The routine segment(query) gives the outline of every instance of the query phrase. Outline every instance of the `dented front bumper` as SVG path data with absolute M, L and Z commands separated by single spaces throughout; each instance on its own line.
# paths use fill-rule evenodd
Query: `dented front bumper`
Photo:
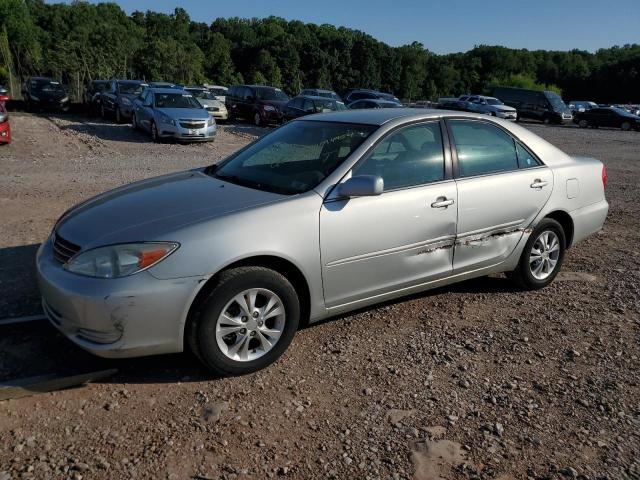
M 96 355 L 110 358 L 129 357 L 179 352 L 183 350 L 183 332 L 188 310 L 201 282 L 205 278 L 194 277 L 166 280 L 157 279 L 147 270 L 131 276 L 115 279 L 90 278 L 68 272 L 54 259 L 50 241 L 46 241 L 39 249 L 37 257 L 37 274 L 45 314 L 53 325 L 77 345 Z

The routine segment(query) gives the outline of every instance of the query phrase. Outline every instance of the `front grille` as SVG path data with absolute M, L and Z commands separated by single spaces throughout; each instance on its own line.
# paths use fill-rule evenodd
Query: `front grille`
M 53 248 L 54 258 L 59 262 L 64 264 L 73 256 L 80 251 L 81 247 L 70 242 L 62 238 L 55 232 L 53 240 Z
M 205 122 L 203 121 L 195 121 L 181 120 L 180 122 L 180 126 L 187 129 L 200 129 L 205 127 Z

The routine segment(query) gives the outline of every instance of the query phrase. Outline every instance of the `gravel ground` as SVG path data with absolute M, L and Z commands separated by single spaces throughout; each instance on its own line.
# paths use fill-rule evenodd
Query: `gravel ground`
M 155 479 L 334 478 L 497 479 L 611 479 L 640 478 L 640 388 L 639 384 L 640 304 L 640 133 L 553 127 L 530 124 L 530 128 L 569 153 L 594 156 L 605 161 L 609 177 L 607 193 L 611 208 L 604 231 L 568 251 L 562 276 L 548 288 L 537 292 L 518 292 L 501 276 L 482 278 L 345 316 L 301 330 L 282 359 L 264 371 L 238 378 L 212 379 L 189 354 L 120 361 L 98 360 L 78 350 L 43 322 L 0 327 L 0 378 L 9 379 L 51 372 L 62 373 L 99 368 L 119 368 L 118 375 L 81 388 L 0 402 L 0 480 L 16 478 Z M 132 180 L 211 163 L 267 130 L 238 125 L 223 126 L 215 143 L 199 145 L 154 144 L 128 127 L 68 116 L 51 117 L 17 114 L 11 117 L 14 144 L 0 148 L 0 282 L 0 318 L 37 313 L 39 306 L 33 278 L 34 252 L 62 211 L 87 197 Z

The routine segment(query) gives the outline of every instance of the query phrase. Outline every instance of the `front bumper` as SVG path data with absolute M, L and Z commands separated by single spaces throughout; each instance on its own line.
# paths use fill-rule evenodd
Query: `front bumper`
M 37 275 L 45 314 L 53 325 L 74 343 L 93 354 L 108 358 L 120 358 L 179 352 L 183 350 L 183 334 L 187 313 L 204 277 L 192 277 L 168 280 L 158 280 L 147 270 L 131 276 L 117 279 L 101 279 L 82 276 L 64 270 L 61 264 L 53 258 L 52 246 L 50 238 L 40 248 L 37 255 Z
M 268 111 L 264 110 L 259 110 L 259 114 L 263 123 L 268 124 L 279 124 L 283 122 L 284 117 L 282 112 L 278 110 L 272 110 Z
M 517 117 L 517 112 L 515 111 L 512 112 L 508 111 L 496 111 L 495 113 L 496 117 L 511 121 L 516 121 Z
M 163 123 L 158 123 L 158 128 L 159 136 L 163 138 L 172 138 L 179 141 L 210 141 L 214 139 L 217 132 L 217 125 L 215 124 L 208 126 L 205 120 L 205 127 L 197 129 L 192 129 L 181 127 L 180 122 L 176 122 L 176 125 L 172 125 Z
M 217 120 L 227 120 L 228 118 L 228 112 L 226 108 L 210 107 L 211 108 L 207 108 L 207 110 L 211 116 L 212 116 Z M 219 108 L 215 110 L 214 109 L 214 108 Z

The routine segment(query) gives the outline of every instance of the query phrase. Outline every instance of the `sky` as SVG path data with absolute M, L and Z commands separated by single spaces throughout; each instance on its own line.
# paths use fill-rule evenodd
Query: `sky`
M 136 10 L 172 13 L 175 7 L 183 7 L 194 21 L 210 23 L 217 17 L 263 17 L 274 15 L 288 19 L 320 24 L 325 23 L 361 30 L 390 45 L 397 46 L 417 41 L 433 52 L 446 53 L 466 51 L 479 44 L 500 45 L 515 48 L 558 50 L 578 49 L 592 51 L 613 46 L 640 42 L 640 0 L 386 0 L 316 0 L 312 2 L 301 0 L 115 0 L 128 14 Z

